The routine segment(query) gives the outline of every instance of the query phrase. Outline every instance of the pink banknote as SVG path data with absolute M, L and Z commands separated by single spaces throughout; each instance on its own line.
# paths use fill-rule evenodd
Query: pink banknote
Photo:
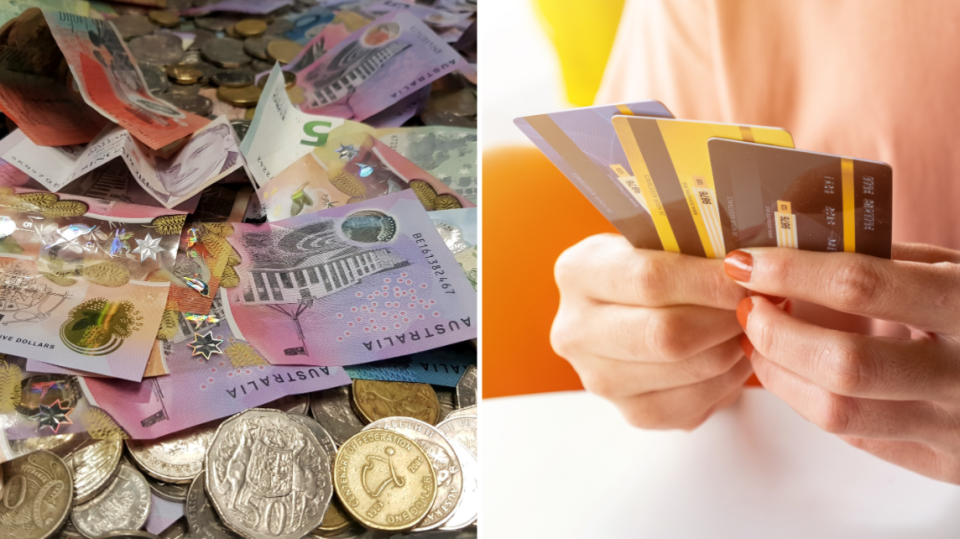
M 235 224 L 236 233 L 227 239 L 241 254 L 241 264 L 236 267 L 242 284 L 228 291 L 230 317 L 236 324 L 234 335 L 251 344 L 270 364 L 339 366 L 365 363 L 418 352 L 474 338 L 477 334 L 476 323 L 477 296 L 414 193 L 408 190 L 363 202 L 262 225 Z

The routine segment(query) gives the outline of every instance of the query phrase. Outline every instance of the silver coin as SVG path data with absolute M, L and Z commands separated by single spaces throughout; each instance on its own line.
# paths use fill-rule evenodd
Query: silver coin
M 203 469 L 206 453 L 217 427 L 216 423 L 210 423 L 152 440 L 127 440 L 127 446 L 132 459 L 149 475 L 161 481 L 177 484 L 189 484 Z
M 82 504 L 90 500 L 107 487 L 119 470 L 123 446 L 122 440 L 98 440 L 87 439 L 63 457 L 65 463 L 71 471 L 74 483 L 74 504 Z
M 189 535 L 189 528 L 185 518 L 182 517 L 176 521 L 159 534 L 159 539 L 188 539 Z
M 312 432 L 297 420 L 280 411 L 252 408 L 232 417 L 221 424 L 206 456 L 206 489 L 215 508 L 224 524 L 247 539 L 260 539 L 267 535 L 275 539 L 298 539 L 321 524 L 333 493 L 332 481 L 321 482 L 330 472 L 328 455 Z
M 230 123 L 234 130 L 237 138 L 237 142 L 242 142 L 246 135 L 248 131 L 252 121 L 246 120 L 231 120 Z M 299 413 L 307 413 L 305 411 Z
M 421 521 L 412 531 L 419 532 L 438 529 L 452 517 L 464 488 L 464 480 L 458 456 L 448 440 L 434 427 L 422 421 L 404 417 L 391 417 L 375 421 L 366 426 L 363 430 L 376 429 L 384 429 L 402 434 L 419 445 L 430 460 L 436 474 L 437 482 L 437 494 L 433 505 Z
M 455 410 L 448 415 L 447 418 L 448 419 L 463 417 L 471 417 L 475 418 L 478 417 L 478 411 L 477 406 L 470 406 L 456 410 Z
M 451 440 L 451 444 L 456 452 L 462 466 L 464 485 L 463 493 L 451 519 L 439 529 L 449 531 L 462 529 L 474 522 L 477 518 L 480 499 L 479 485 L 480 475 L 480 470 L 476 456 L 464 445 Z
M 237 535 L 223 525 L 216 513 L 205 491 L 205 472 L 201 472 L 190 485 L 184 507 L 184 511 L 192 538 L 199 539 L 240 539 Z
M 41 450 L 2 464 L 5 493 L 0 508 L 0 539 L 44 539 L 50 536 L 63 525 L 69 512 L 73 498 L 73 488 L 72 477 L 69 470 L 61 458 L 50 452 Z
M 206 42 L 216 38 L 216 33 L 205 29 L 197 29 L 193 31 L 194 35 L 194 39 L 188 48 L 188 51 L 199 51 L 200 47 Z
M 140 64 L 139 66 L 142 73 L 147 84 L 148 89 L 150 93 L 155 95 L 164 92 L 169 89 L 169 82 L 165 71 L 160 67 L 150 64 Z
M 123 462 L 118 474 L 106 489 L 88 502 L 74 507 L 71 514 L 71 520 L 76 528 L 86 537 L 96 537 L 112 531 L 127 530 L 137 530 L 145 524 L 150 511 L 151 496 L 149 487 L 143 475 L 132 466 Z
M 180 37 L 171 33 L 159 33 L 135 38 L 128 43 L 131 54 L 141 63 L 153 64 L 164 67 L 178 63 L 184 55 L 183 41 Z
M 145 531 L 137 530 L 117 530 L 98 536 L 93 539 L 159 539 L 156 535 Z
M 330 434 L 338 447 L 351 437 L 361 431 L 364 425 L 353 409 L 351 403 L 350 386 L 342 386 L 313 393 L 311 397 L 311 412 L 313 416 Z
M 243 42 L 237 39 L 231 38 L 219 38 L 209 41 L 203 44 L 200 49 L 202 57 L 207 61 L 219 67 L 228 68 L 236 68 L 251 62 L 251 57 L 244 52 Z
M 265 33 L 268 36 L 282 34 L 294 28 L 294 22 L 288 19 L 283 18 L 279 18 L 267 26 Z
M 73 524 L 70 519 L 67 519 L 63 527 L 59 530 L 55 536 L 58 539 L 88 539 L 80 533 Z
M 186 51 L 181 59 L 180 63 L 185 64 L 194 65 L 199 63 L 203 61 L 199 50 L 195 50 L 192 47 Z
M 244 51 L 252 57 L 264 60 L 270 60 L 266 50 L 267 45 L 272 38 L 270 37 L 258 37 L 256 38 L 249 38 L 244 41 Z
M 254 84 L 254 73 L 248 68 L 240 68 L 238 69 L 221 70 L 214 74 L 211 80 L 215 85 L 231 88 L 240 88 Z
M 331 473 L 334 467 L 337 449 L 335 444 L 329 433 L 314 419 L 304 414 L 294 413 L 290 413 L 291 418 L 299 422 L 310 430 L 315 436 L 329 457 Z
M 148 484 L 155 495 L 166 500 L 178 503 L 183 503 L 186 497 L 189 485 L 169 483 L 157 480 L 147 476 Z
M 232 19 L 219 17 L 202 17 L 193 20 L 197 27 L 214 32 L 224 31 L 230 25 L 235 23 L 236 21 Z
M 210 99 L 195 93 L 170 91 L 163 94 L 155 96 L 185 111 L 201 116 L 207 116 L 213 111 L 213 104 Z
M 476 456 L 478 451 L 477 436 L 477 417 L 455 417 L 446 419 L 435 427 L 446 436 L 449 440 L 458 442 L 462 444 L 466 447 Z
M 476 366 L 470 364 L 461 377 L 456 387 L 456 399 L 457 408 L 462 408 L 476 405 L 478 400 L 477 396 L 478 374 Z
M 136 37 L 144 36 L 152 33 L 156 28 L 146 15 L 122 15 L 110 20 L 122 38 L 128 41 Z
M 251 69 L 256 73 L 260 73 L 268 71 L 272 69 L 274 63 L 270 61 L 254 58 L 250 65 Z
M 440 386 L 433 386 L 439 402 L 440 410 L 439 408 L 438 422 L 443 421 L 450 413 L 456 409 L 454 402 L 455 398 L 454 392 L 451 388 Z

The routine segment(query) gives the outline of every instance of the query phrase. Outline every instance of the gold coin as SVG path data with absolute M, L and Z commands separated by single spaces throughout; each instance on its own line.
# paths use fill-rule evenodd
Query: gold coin
M 282 71 L 283 77 L 284 79 L 285 89 L 289 89 L 295 85 L 297 81 L 297 77 L 295 73 L 290 72 L 286 71 Z M 258 87 L 264 89 L 268 80 L 268 76 L 263 76 L 256 83 Z
M 241 37 L 246 38 L 250 38 L 262 36 L 265 32 L 267 28 L 267 23 L 261 20 L 255 19 L 246 19 L 236 23 L 235 28 L 236 33 Z
M 275 60 L 285 65 L 291 62 L 295 58 L 303 47 L 294 41 L 283 39 L 276 39 L 268 43 L 267 48 L 267 52 L 271 59 Z
M 388 417 L 404 416 L 420 420 L 434 426 L 438 422 L 440 405 L 435 392 L 429 384 L 418 383 L 363 380 L 353 380 L 352 403 L 355 410 L 362 420 L 369 423 Z
M 428 457 L 418 445 L 405 436 L 383 429 L 373 429 L 356 434 L 345 442 L 338 452 L 335 464 L 335 489 L 347 512 L 366 527 L 386 531 L 405 531 L 413 528 L 422 520 L 433 504 L 437 495 L 437 477 Z
M 225 30 L 225 34 L 227 37 L 236 38 L 240 39 L 240 36 L 236 29 L 236 24 L 230 24 Z
M 184 64 L 177 64 L 167 67 L 166 71 L 168 78 L 177 84 L 186 85 L 195 84 L 199 82 L 203 75 L 203 71 L 194 65 Z
M 350 527 L 354 521 L 348 516 L 338 497 L 333 497 L 320 526 L 311 532 L 312 535 L 322 537 L 328 537 L 336 535 Z
M 244 114 L 244 119 L 252 121 L 256 113 L 256 107 L 252 107 L 247 109 Z
M 255 107 L 260 97 L 262 90 L 253 84 L 240 88 L 231 88 L 222 86 L 217 89 L 217 98 L 236 107 Z
M 176 28 L 180 23 L 180 16 L 175 12 L 160 10 L 153 10 L 148 13 L 148 16 L 151 22 L 165 28 Z

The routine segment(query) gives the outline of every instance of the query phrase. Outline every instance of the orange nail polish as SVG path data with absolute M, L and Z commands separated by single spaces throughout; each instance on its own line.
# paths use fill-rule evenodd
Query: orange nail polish
M 752 359 L 752 355 L 754 350 L 753 346 L 746 334 L 741 334 L 740 339 L 740 345 L 743 350 L 745 355 L 748 359 Z
M 749 282 L 753 266 L 752 255 L 745 251 L 740 250 L 736 250 L 726 255 L 724 262 L 724 269 L 728 276 L 739 282 Z
M 736 313 L 738 321 L 743 328 L 746 329 L 748 318 L 753 308 L 753 299 L 749 297 L 741 300 L 737 307 Z

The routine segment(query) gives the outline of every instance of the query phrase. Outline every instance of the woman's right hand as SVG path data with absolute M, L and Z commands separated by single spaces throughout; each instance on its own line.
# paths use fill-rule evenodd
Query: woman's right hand
M 715 411 L 735 401 L 753 370 L 739 343 L 743 332 L 736 318 L 736 306 L 749 293 L 724 274 L 723 260 L 711 260 L 673 253 L 633 248 L 621 235 L 603 234 L 585 239 L 562 253 L 555 266 L 555 276 L 561 295 L 560 308 L 552 326 L 551 341 L 555 351 L 570 362 L 579 375 L 586 389 L 613 402 L 632 426 L 651 429 L 695 429 Z

